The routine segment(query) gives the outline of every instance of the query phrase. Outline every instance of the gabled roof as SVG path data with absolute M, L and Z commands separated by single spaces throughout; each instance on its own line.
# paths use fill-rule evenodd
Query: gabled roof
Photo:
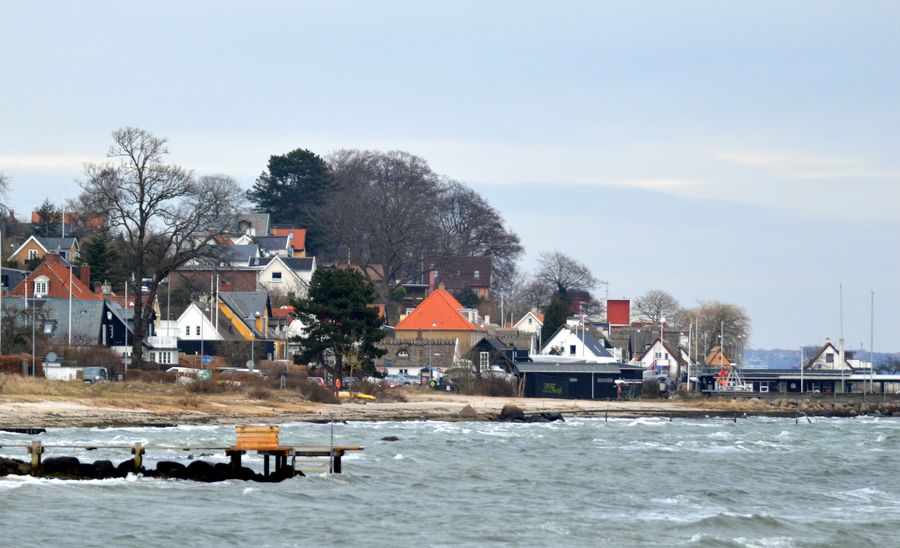
M 682 353 L 680 348 L 673 349 L 672 345 L 663 340 L 662 346 L 671 357 L 676 360 L 677 363 L 681 365 L 687 365 L 687 361 L 683 358 Z M 661 342 L 661 341 L 658 335 L 646 352 L 642 351 L 635 354 L 634 359 L 639 361 L 659 343 Z
M 830 340 L 828 340 L 811 359 L 807 360 L 805 364 L 805 368 L 810 368 L 822 355 L 830 347 L 838 357 L 840 353 Z M 845 352 L 844 362 L 845 362 L 842 368 L 849 369 L 854 369 L 848 360 L 847 353 Z
M 722 350 L 720 346 L 715 346 L 710 350 L 705 359 L 706 365 L 711 366 L 725 365 L 729 365 L 732 363 L 730 361 Z
M 514 325 L 518 325 L 524 321 L 527 317 L 531 316 L 535 319 L 542 325 L 544 320 L 543 316 L 540 312 L 535 310 L 532 310 L 525 313 Z
M 252 324 L 255 318 L 255 314 L 258 312 L 262 315 L 267 315 L 270 310 L 269 296 L 267 292 L 263 291 L 255 291 L 253 292 L 220 292 L 219 296 L 224 303 L 240 317 L 245 320 L 249 320 Z
M 102 318 L 105 303 L 101 300 L 79 300 L 72 303 L 72 334 L 73 344 L 86 344 L 95 345 L 100 342 Z M 33 305 L 44 323 L 50 323 L 51 332 L 46 334 L 55 342 L 66 342 L 68 338 L 68 326 L 69 306 L 68 299 L 48 298 L 33 301 L 29 298 L 28 307 Z M 24 298 L 3 298 L 4 315 L 13 310 L 24 310 L 26 306 Z M 39 324 L 37 329 L 44 333 L 44 326 Z M 28 315 L 26 320 L 30 322 L 32 316 Z M 19 323 L 19 315 L 15 321 Z
M 274 261 L 281 261 L 285 266 L 293 271 L 300 272 L 308 272 L 314 270 L 315 264 L 315 257 L 296 258 L 275 256 L 276 257 L 257 257 L 251 258 L 248 264 L 250 268 L 264 268 Z
M 79 247 L 77 238 L 57 238 L 35 237 L 36 241 L 41 244 L 44 249 L 48 251 L 68 251 L 73 245 L 77 248 Z
M 459 310 L 464 308 L 449 292 L 443 289 L 437 289 L 427 297 L 404 319 L 396 325 L 395 330 L 420 331 L 430 330 L 437 331 L 479 331 L 479 328 L 469 321 Z
M 589 331 L 584 331 L 579 334 L 576 330 L 575 333 L 576 337 L 597 357 L 609 358 L 613 357 L 606 348 L 604 342 L 598 338 L 592 333 Z
M 74 242 L 76 249 L 80 249 L 77 238 L 46 238 L 32 235 L 21 244 L 10 256 L 11 257 L 16 256 L 30 241 L 34 241 L 43 248 L 45 252 L 52 251 L 68 251 Z
M 62 287 L 67 295 L 69 288 L 69 282 L 71 277 L 72 299 L 85 300 L 103 300 L 103 295 L 94 292 L 75 275 L 70 273 L 68 263 L 64 263 L 58 255 L 47 254 L 43 263 L 30 273 L 11 291 L 11 295 L 20 296 L 31 296 L 33 291 L 30 285 L 37 278 L 44 276 L 48 278 L 50 284 L 56 284 L 55 288 Z M 51 285 L 51 293 L 62 294 Z

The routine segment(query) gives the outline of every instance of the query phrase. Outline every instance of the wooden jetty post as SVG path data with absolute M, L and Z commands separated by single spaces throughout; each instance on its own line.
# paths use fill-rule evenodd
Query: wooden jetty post
M 134 469 L 135 473 L 139 473 L 142 468 L 142 458 L 145 452 L 145 448 L 143 446 L 141 442 L 136 442 L 132 447 L 131 451 L 134 456 Z
M 40 441 L 32 441 L 28 449 L 31 456 L 31 474 L 34 476 L 39 476 L 40 474 L 42 456 L 44 449 Z

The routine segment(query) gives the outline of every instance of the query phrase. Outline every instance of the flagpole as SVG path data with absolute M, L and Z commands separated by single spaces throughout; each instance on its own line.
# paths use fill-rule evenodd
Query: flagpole
M 69 267 L 69 284 L 68 307 L 68 345 L 71 346 L 72 342 L 72 281 L 72 265 L 70 262 Z

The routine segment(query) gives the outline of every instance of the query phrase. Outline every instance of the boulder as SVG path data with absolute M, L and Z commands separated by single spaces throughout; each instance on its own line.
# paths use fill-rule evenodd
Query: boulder
M 458 416 L 463 419 L 473 420 L 478 418 L 478 413 L 471 405 L 467 404 L 459 411 Z
M 512 404 L 505 404 L 502 409 L 500 413 L 500 420 L 509 421 L 519 421 L 524 420 L 525 415 L 523 410 L 517 406 Z
M 563 415 L 559 412 L 543 412 L 539 415 L 550 422 L 561 421 L 565 421 Z
M 110 460 L 97 460 L 92 465 L 95 470 L 96 474 L 99 479 L 106 479 L 116 477 L 116 467 Z
M 75 479 L 80 478 L 82 473 L 81 464 L 76 457 L 51 457 L 43 460 L 41 467 L 41 475 L 51 477 Z
M 156 470 L 157 474 L 161 477 L 169 478 L 184 479 L 184 472 L 186 468 L 184 464 L 178 462 L 168 461 L 161 461 L 157 463 Z
M 116 473 L 117 477 L 124 477 L 131 473 L 138 473 L 144 470 L 136 471 L 134 467 L 134 461 L 130 459 L 121 462 L 116 467 Z
M 228 477 L 219 470 L 218 470 L 211 464 L 207 462 L 197 460 L 188 465 L 184 472 L 184 478 L 190 480 L 202 482 L 213 482 L 224 481 Z
M 20 474 L 21 465 L 27 464 L 22 461 L 16 459 L 12 459 L 0 457 L 0 476 L 12 475 L 16 475 Z

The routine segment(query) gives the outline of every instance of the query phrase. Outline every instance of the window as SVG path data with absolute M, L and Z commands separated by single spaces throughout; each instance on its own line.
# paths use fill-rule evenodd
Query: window
M 190 336 L 190 326 L 185 326 L 185 336 L 188 337 Z
M 407 350 L 399 350 L 397 353 L 397 357 L 405 358 L 409 356 L 409 354 Z
M 273 272 L 271 278 L 273 283 L 280 283 L 282 280 L 282 272 Z
M 835 363 L 834 362 L 834 354 L 829 352 L 829 353 L 826 354 L 826 363 L 831 364 Z
M 28 250 L 28 260 L 32 260 L 36 259 L 37 255 L 37 250 L 35 249 L 32 249 Z
M 669 357 L 668 353 L 664 353 L 664 359 L 668 359 Z
M 52 322 L 45 322 L 43 326 L 43 333 L 47 335 L 52 335 L 54 326 Z
M 655 359 L 661 359 L 662 357 L 662 353 L 658 352 L 656 352 L 654 356 Z
M 65 251 L 60 250 L 60 257 L 64 259 L 68 258 L 67 257 L 67 252 Z
M 475 270 L 473 274 L 474 279 L 479 279 L 480 277 L 480 271 L 476 270 Z
M 200 336 L 201 332 L 201 326 L 196 326 L 196 335 L 199 336 Z
M 490 363 L 490 356 L 489 352 L 479 352 L 479 364 L 480 370 L 485 371 L 489 369 Z
M 43 280 L 39 279 L 34 282 L 34 286 L 33 295 L 37 296 L 38 295 L 45 295 L 48 293 L 48 289 L 49 283 L 45 279 Z
M 570 345 L 570 355 L 575 355 L 576 353 L 576 345 Z

